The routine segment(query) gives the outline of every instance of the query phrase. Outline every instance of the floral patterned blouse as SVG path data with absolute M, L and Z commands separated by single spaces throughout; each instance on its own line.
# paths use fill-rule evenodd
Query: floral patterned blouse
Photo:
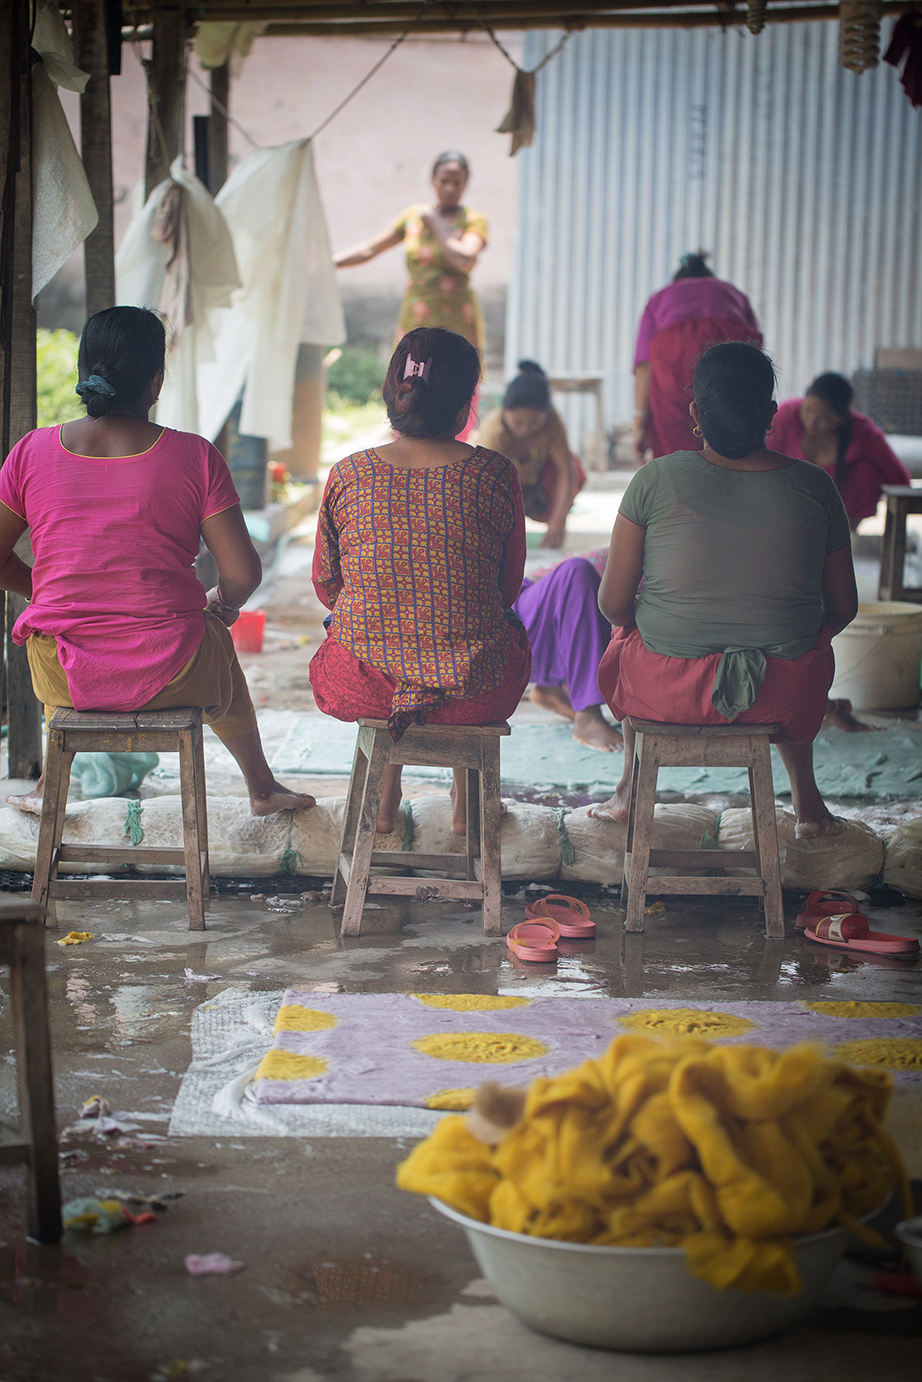
M 393 228 L 404 240 L 410 280 L 402 303 L 398 321 L 397 340 L 408 331 L 421 326 L 439 326 L 461 334 L 483 353 L 485 345 L 484 324 L 478 301 L 469 284 L 469 274 L 460 272 L 448 263 L 437 237 L 423 224 L 419 213 L 426 209 L 426 204 L 415 204 L 404 211 L 393 223 Z M 488 238 L 488 226 L 485 216 L 461 206 L 451 228 L 459 237 L 471 231 L 480 236 L 486 245 Z

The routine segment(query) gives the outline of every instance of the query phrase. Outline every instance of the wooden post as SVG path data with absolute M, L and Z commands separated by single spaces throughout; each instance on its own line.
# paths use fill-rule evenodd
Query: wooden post
M 73 0 L 74 43 L 76 64 L 91 76 L 80 100 L 81 122 L 81 156 L 99 216 L 97 225 L 84 242 L 86 316 L 115 305 L 114 236 L 109 50 L 106 0 Z
M 228 126 L 227 115 L 230 99 L 230 74 L 229 65 L 226 61 L 222 66 L 212 70 L 210 76 L 211 100 L 209 134 L 209 189 L 214 197 L 228 178 Z
M 0 103 L 0 173 L 2 192 L 2 297 L 0 301 L 0 421 L 3 458 L 17 441 L 36 426 L 36 317 L 32 296 L 31 63 L 29 58 L 30 16 L 29 0 L 13 0 L 12 4 L 0 5 L 0 85 L 4 88 Z M 25 650 L 12 644 L 8 631 L 25 604 L 16 596 L 7 597 L 7 674 L 9 773 L 12 777 L 37 778 L 41 769 L 41 708 L 33 693 Z M 19 553 L 28 560 L 28 550 Z
M 170 164 L 182 148 L 185 79 L 184 52 L 186 18 L 183 9 L 169 10 L 156 8 L 152 14 L 153 42 L 152 58 L 146 64 L 148 95 L 148 130 L 145 185 L 146 196 L 168 176 Z

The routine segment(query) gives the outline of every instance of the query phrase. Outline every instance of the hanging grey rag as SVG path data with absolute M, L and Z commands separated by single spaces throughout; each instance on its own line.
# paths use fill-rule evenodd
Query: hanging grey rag
M 758 648 L 749 648 L 732 645 L 724 649 L 715 675 L 712 692 L 711 703 L 720 714 L 731 720 L 752 707 L 758 696 L 763 683 L 767 664 L 765 652 Z

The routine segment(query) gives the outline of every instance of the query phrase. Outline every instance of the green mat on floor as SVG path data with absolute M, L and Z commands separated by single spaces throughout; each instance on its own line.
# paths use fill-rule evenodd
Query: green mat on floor
M 816 780 L 824 796 L 873 800 L 902 799 L 922 794 L 922 725 L 901 720 L 882 732 L 849 735 L 837 730 L 823 730 L 815 743 Z M 518 727 L 501 744 L 502 781 L 506 788 L 525 787 L 570 793 L 600 794 L 613 791 L 621 772 L 622 755 L 602 753 L 576 744 L 568 724 L 546 726 L 529 724 Z M 298 717 L 271 763 L 275 774 L 345 777 L 350 771 L 357 729 L 316 712 Z M 660 790 L 692 795 L 748 791 L 747 773 L 742 768 L 661 768 L 659 776 Z M 449 781 L 450 771 L 439 768 L 407 768 L 406 777 Z M 789 794 L 788 782 L 776 750 L 773 750 L 774 784 L 778 795 Z

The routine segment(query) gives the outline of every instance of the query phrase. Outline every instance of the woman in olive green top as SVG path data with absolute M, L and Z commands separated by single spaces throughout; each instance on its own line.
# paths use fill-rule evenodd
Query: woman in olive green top
M 775 412 L 773 368 L 765 354 L 750 345 L 734 342 L 714 346 L 697 362 L 691 411 L 696 433 L 705 439 L 702 452 L 681 452 L 649 462 L 630 482 L 617 518 L 598 602 L 616 631 L 600 667 L 598 682 L 617 720 L 629 715 L 655 721 L 707 725 L 778 722 L 781 731 L 775 737 L 790 780 L 799 839 L 843 830 L 844 824 L 828 812 L 815 783 L 811 747 L 822 722 L 835 667 L 829 640 L 855 617 L 857 601 L 848 518 L 833 481 L 819 468 L 766 449 L 765 436 Z M 633 751 L 632 735 L 625 725 L 625 775 L 603 813 L 620 819 L 626 815 Z

